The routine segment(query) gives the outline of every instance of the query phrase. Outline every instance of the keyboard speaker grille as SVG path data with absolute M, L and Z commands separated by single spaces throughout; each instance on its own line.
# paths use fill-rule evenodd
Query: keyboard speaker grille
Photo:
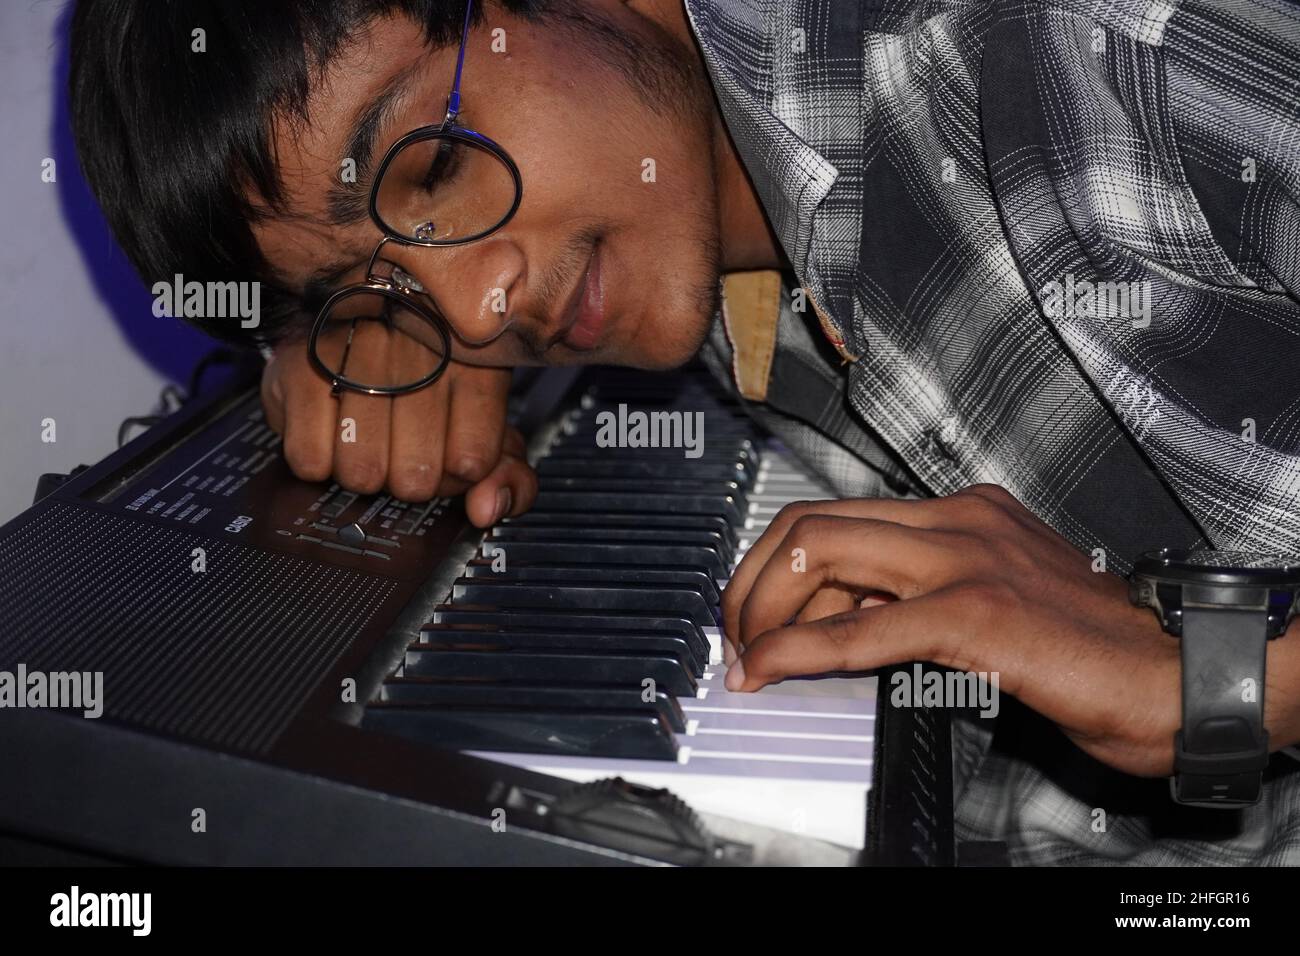
M 31 671 L 103 671 L 103 718 L 252 753 L 268 751 L 315 686 L 396 588 L 388 579 L 206 537 L 191 532 L 57 501 L 14 529 L 0 544 L 0 669 L 12 671 L 21 662 Z M 206 572 L 191 570 L 195 547 L 206 549 Z

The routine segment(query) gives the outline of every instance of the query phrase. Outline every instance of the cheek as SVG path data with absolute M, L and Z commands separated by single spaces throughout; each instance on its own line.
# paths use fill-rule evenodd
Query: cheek
M 617 251 L 624 280 L 610 292 L 616 307 L 627 319 L 626 362 L 648 368 L 671 368 L 688 361 L 701 344 L 713 317 L 713 295 L 718 282 L 716 249 L 718 241 L 717 203 L 711 171 L 697 152 L 679 142 L 663 142 L 646 157 L 655 161 L 636 168 L 635 175 L 598 207 L 604 215 L 617 218 L 609 243 Z
M 628 274 L 628 281 L 609 291 L 627 337 L 619 345 L 619 360 L 641 368 L 664 369 L 676 367 L 688 361 L 700 347 L 713 319 L 711 291 L 716 288 L 717 278 L 706 257 L 682 246 L 665 250 L 662 246 L 633 244 L 627 250 L 635 262 Z

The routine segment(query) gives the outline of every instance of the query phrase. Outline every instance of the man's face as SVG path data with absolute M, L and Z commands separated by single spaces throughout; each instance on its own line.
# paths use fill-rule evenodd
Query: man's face
M 484 239 L 462 246 L 431 248 L 385 245 L 384 256 L 421 282 L 454 330 L 453 358 L 467 364 L 499 366 L 594 363 L 664 368 L 681 364 L 697 351 L 715 310 L 719 267 L 719 230 L 711 95 L 697 55 L 688 43 L 613 0 L 582 8 L 625 37 L 644 65 L 635 77 L 617 64 L 629 52 L 568 15 L 531 24 L 491 7 L 483 24 L 471 32 L 466 49 L 460 123 L 497 141 L 517 162 L 523 181 L 523 200 L 511 222 Z M 337 56 L 313 85 L 306 124 L 280 118 L 276 125 L 277 162 L 289 199 L 289 214 L 254 226 L 264 256 L 290 287 L 301 290 L 312 275 L 330 271 L 334 288 L 360 281 L 381 233 L 365 213 L 371 178 L 359 175 L 349 205 L 360 213 L 352 223 L 331 222 L 329 195 L 338 190 L 357 118 L 397 83 L 400 90 L 377 131 L 371 162 L 351 157 L 374 172 L 389 146 L 411 129 L 442 121 L 455 68 L 456 46 L 430 52 L 414 22 L 396 18 L 375 21 Z M 599 303 L 598 320 L 576 321 L 582 296 Z M 493 29 L 505 30 L 506 52 L 493 52 Z M 600 282 L 583 289 L 588 274 Z

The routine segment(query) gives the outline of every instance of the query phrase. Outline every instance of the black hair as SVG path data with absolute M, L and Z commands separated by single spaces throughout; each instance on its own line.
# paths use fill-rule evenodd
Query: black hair
M 272 117 L 282 110 L 304 117 L 312 79 L 358 29 L 377 17 L 401 13 L 420 25 L 432 49 L 458 42 L 465 15 L 465 0 L 78 0 L 71 24 L 69 94 L 73 132 L 83 171 L 119 244 L 148 284 L 182 274 L 187 281 L 260 280 L 260 326 L 245 331 L 236 320 L 186 319 L 217 339 L 233 344 L 274 343 L 295 327 L 300 306 L 294 293 L 276 281 L 255 242 L 251 227 L 266 211 L 282 212 L 285 197 L 272 149 Z M 496 0 L 512 13 L 536 19 L 548 0 Z M 204 30 L 205 53 L 191 52 L 196 28 Z M 482 22 L 482 2 L 475 3 L 475 23 Z

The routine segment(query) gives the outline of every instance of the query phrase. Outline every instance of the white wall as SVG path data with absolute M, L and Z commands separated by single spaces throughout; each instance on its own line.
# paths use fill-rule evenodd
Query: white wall
M 29 506 L 40 473 L 68 471 L 80 463 L 92 464 L 116 448 L 117 426 L 126 417 L 150 413 L 166 380 L 185 382 L 190 368 L 213 344 L 194 330 L 152 315 L 150 295 L 112 241 L 78 169 L 68 127 L 66 99 L 66 9 L 62 0 L 0 0 L 0 524 Z M 41 442 L 42 419 L 56 420 L 56 442 Z M 56 182 L 42 183 L 42 160 L 56 160 Z

